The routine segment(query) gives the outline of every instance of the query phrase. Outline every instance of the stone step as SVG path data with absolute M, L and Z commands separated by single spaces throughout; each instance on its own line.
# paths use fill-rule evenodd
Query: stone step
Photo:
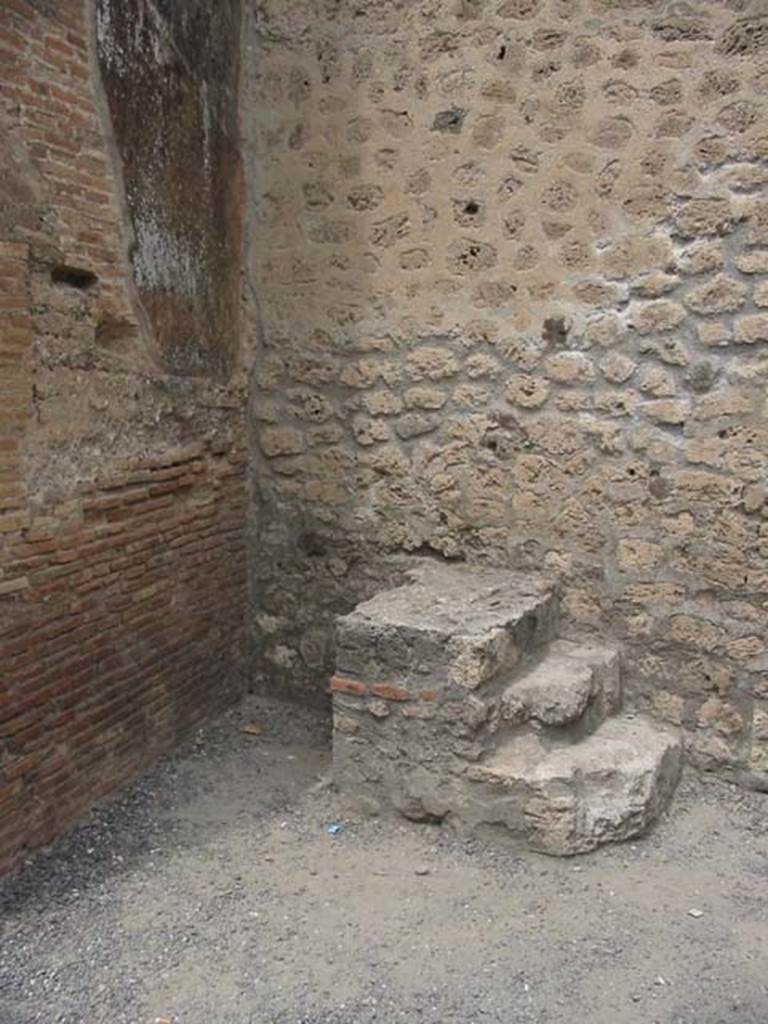
M 620 661 L 618 652 L 613 648 L 568 640 L 559 640 L 552 643 L 541 661 L 505 688 L 500 699 L 500 720 L 513 727 L 529 725 L 536 729 L 565 729 L 570 727 L 574 738 L 592 731 L 608 716 L 618 712 L 621 701 Z
M 337 621 L 336 642 L 336 679 L 362 682 L 369 686 L 395 684 L 409 695 L 426 690 L 442 695 L 470 691 L 504 671 L 511 671 L 526 655 L 550 641 L 557 634 L 558 602 L 549 582 L 539 576 L 463 566 L 430 564 L 411 571 L 408 583 L 377 595 Z
M 575 744 L 548 749 L 539 737 L 533 734 L 523 737 L 496 751 L 487 761 L 469 767 L 467 776 L 474 784 L 455 811 L 460 819 L 470 825 L 501 824 L 526 838 L 530 847 L 544 853 L 563 856 L 587 852 L 605 843 L 625 840 L 644 831 L 660 814 L 674 790 L 680 773 L 681 751 L 678 737 L 660 726 L 638 717 L 622 716 L 608 719 L 591 735 Z

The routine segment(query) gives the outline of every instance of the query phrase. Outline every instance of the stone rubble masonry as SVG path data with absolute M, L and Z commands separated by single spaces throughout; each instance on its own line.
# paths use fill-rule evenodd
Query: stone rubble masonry
M 676 731 L 622 711 L 621 658 L 614 648 L 557 637 L 559 597 L 549 581 L 537 574 L 431 564 L 411 571 L 409 582 L 379 594 L 337 620 L 337 672 L 331 682 L 334 715 L 333 780 L 355 811 L 376 814 L 393 809 L 414 820 L 440 821 L 463 829 L 502 827 L 538 851 L 568 856 L 640 834 L 661 812 L 676 787 L 682 754 Z
M 22 0 L 3 0 L 0 22 L 0 385 L 0 871 L 17 864 L 27 853 L 51 841 L 98 800 L 138 773 L 205 718 L 234 700 L 242 689 L 246 585 L 245 516 L 245 355 L 228 379 L 172 377 L 163 367 L 145 312 L 136 299 L 128 258 L 131 235 L 95 54 L 95 5 L 77 0 L 43 4 Z
M 246 40 L 260 55 L 245 68 L 243 130 L 257 170 L 249 179 L 249 218 L 258 243 L 249 253 L 248 275 L 258 302 L 258 351 L 251 404 L 253 472 L 258 481 L 251 521 L 253 672 L 259 686 L 302 699 L 322 701 L 334 667 L 333 618 L 401 579 L 403 570 L 425 557 L 548 573 L 559 581 L 566 628 L 607 641 L 622 650 L 627 704 L 682 728 L 688 759 L 705 769 L 763 777 L 768 773 L 765 636 L 768 629 L 768 431 L 766 427 L 768 248 L 768 36 L 763 3 L 713 0 L 684 13 L 666 0 L 376 0 L 363 4 L 345 0 L 264 1 L 246 19 Z M 398 678 L 379 675 L 373 681 L 399 687 Z

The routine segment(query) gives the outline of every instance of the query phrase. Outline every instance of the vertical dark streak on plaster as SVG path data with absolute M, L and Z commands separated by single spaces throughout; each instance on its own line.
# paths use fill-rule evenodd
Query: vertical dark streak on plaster
M 105 92 L 98 58 L 97 35 L 97 0 L 83 0 L 85 8 L 85 24 L 88 28 L 88 56 L 91 73 L 90 78 L 95 106 L 99 113 L 106 153 L 111 163 L 114 183 L 113 194 L 118 210 L 124 245 L 124 264 L 125 286 L 139 330 L 139 340 L 154 362 L 159 364 L 160 356 L 150 321 L 137 289 L 131 269 L 131 253 L 136 244 L 135 234 L 126 195 L 123 160 L 115 138 L 108 102 Z
M 242 0 L 212 5 L 195 0 L 180 6 L 161 0 L 153 2 L 95 0 L 97 55 L 116 144 L 121 154 L 126 203 L 133 227 L 132 265 L 134 282 L 152 326 L 161 367 L 177 376 L 229 378 L 237 359 L 242 246 L 243 174 L 240 150 L 238 107 Z

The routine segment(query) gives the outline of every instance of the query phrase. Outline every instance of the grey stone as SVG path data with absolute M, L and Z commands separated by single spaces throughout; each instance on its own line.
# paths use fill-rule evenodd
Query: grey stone
M 564 725 L 575 721 L 583 715 L 593 694 L 593 683 L 592 672 L 588 666 L 577 666 L 564 659 L 548 658 L 546 662 L 530 675 L 525 677 L 519 685 L 510 687 L 502 699 L 502 717 L 507 720 L 523 722 L 532 720 L 543 725 Z
M 535 648 L 553 638 L 556 628 L 557 605 L 552 591 L 541 577 L 513 573 L 436 565 L 411 571 L 411 582 L 376 596 L 337 621 L 337 673 L 370 682 L 433 683 L 443 690 L 455 687 L 470 690 L 502 669 L 514 667 L 524 649 Z
M 541 726 L 568 726 L 584 719 L 588 709 L 592 710 L 589 726 L 595 726 L 619 706 L 620 698 L 619 660 L 616 651 L 583 645 L 567 641 L 559 641 L 552 645 L 544 658 L 535 668 L 505 690 L 501 703 L 502 719 L 515 722 L 534 722 Z
M 436 114 L 433 122 L 432 129 L 436 131 L 448 132 L 457 134 L 461 132 L 466 111 L 460 108 L 452 108 L 447 110 L 441 111 Z
M 608 720 L 591 736 L 578 743 L 547 751 L 538 739 L 529 736 L 527 743 L 502 748 L 490 760 L 469 769 L 470 778 L 484 785 L 487 795 L 472 802 L 471 816 L 475 824 L 483 822 L 504 823 L 525 834 L 531 848 L 553 855 L 569 855 L 586 852 L 605 843 L 626 840 L 643 832 L 664 808 L 678 781 L 681 761 L 680 739 L 659 726 L 641 719 L 625 717 Z
M 438 427 L 440 423 L 440 416 L 415 413 L 407 413 L 396 421 L 395 430 L 399 437 L 406 440 L 421 436 L 432 431 Z

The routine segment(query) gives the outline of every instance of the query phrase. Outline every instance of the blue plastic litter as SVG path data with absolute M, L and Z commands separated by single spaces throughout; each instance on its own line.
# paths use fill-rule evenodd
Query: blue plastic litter
M 327 828 L 327 833 L 332 836 L 335 836 L 341 833 L 344 829 L 344 825 L 340 823 L 331 823 Z

